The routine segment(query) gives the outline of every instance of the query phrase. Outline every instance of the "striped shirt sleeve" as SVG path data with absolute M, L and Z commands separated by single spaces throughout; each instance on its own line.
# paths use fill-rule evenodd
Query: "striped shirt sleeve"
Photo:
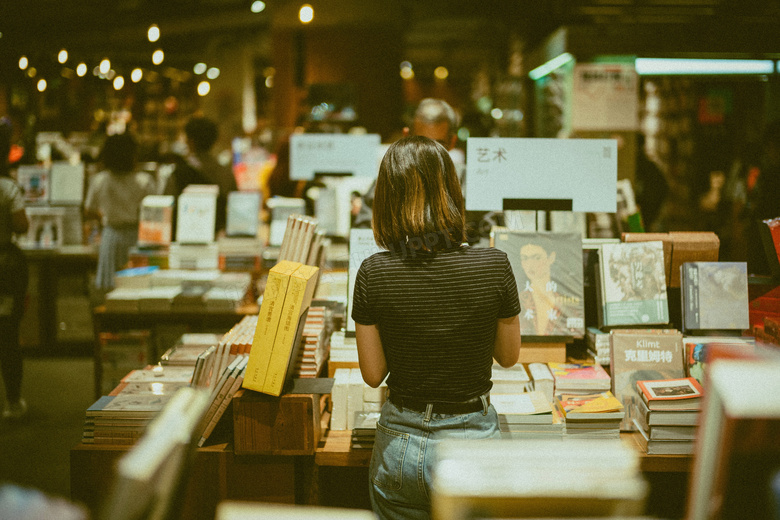
M 374 311 L 368 289 L 368 271 L 365 260 L 361 265 L 357 273 L 355 280 L 355 285 L 352 297 L 353 297 L 352 319 L 357 323 L 363 325 L 373 325 L 377 324 L 378 320 Z

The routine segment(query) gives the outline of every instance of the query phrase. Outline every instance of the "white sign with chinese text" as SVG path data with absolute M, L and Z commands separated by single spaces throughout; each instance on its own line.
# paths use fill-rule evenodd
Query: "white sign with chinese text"
M 499 138 L 468 138 L 467 145 L 466 209 L 477 211 L 503 211 L 505 200 L 530 200 L 571 201 L 571 211 L 588 212 L 616 212 L 617 156 L 617 142 L 613 139 Z M 526 207 L 517 209 L 546 209 Z
M 347 175 L 370 177 L 376 177 L 378 173 L 378 152 L 380 144 L 380 136 L 376 134 L 353 135 L 349 134 L 293 134 L 290 139 L 290 180 L 313 180 L 316 174 Z

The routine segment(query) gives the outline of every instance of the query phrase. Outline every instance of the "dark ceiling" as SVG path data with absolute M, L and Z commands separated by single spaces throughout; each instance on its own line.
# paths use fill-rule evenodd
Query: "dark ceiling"
M 432 50 L 449 49 L 451 54 L 458 49 L 470 49 L 472 53 L 496 48 L 495 41 L 514 34 L 531 46 L 559 25 L 622 28 L 629 32 L 636 27 L 657 35 L 669 28 L 695 36 L 698 30 L 736 41 L 752 34 L 768 35 L 764 46 L 753 42 L 754 52 L 780 53 L 780 0 L 484 0 L 480 2 L 469 0 L 266 0 L 266 9 L 257 15 L 250 11 L 251 0 L 4 0 L 0 6 L 0 55 L 9 58 L 20 55 L 53 55 L 62 47 L 89 60 L 110 54 L 118 59 L 130 61 L 146 57 L 158 45 L 166 49 L 166 62 L 188 64 L 216 37 L 248 38 L 275 29 L 298 28 L 297 9 L 305 1 L 313 5 L 316 15 L 311 27 L 330 25 L 349 30 L 349 26 L 379 24 L 397 26 L 403 35 L 408 52 L 424 56 Z M 163 36 L 157 45 L 146 41 L 146 30 L 153 22 L 160 26 Z

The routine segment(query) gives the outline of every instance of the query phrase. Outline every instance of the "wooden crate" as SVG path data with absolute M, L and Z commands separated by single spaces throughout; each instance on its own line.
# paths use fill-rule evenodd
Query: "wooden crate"
M 232 399 L 234 428 L 234 450 L 237 455 L 314 455 L 322 433 L 320 421 L 322 411 L 327 400 L 327 395 L 309 394 L 284 394 L 280 398 L 245 389 L 241 389 Z

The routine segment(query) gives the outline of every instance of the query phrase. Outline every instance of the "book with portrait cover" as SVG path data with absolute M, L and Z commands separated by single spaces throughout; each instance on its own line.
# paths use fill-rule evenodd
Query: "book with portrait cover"
M 611 362 L 612 392 L 624 404 L 626 416 L 621 424 L 621 430 L 633 431 L 635 427 L 632 420 L 635 413 L 635 406 L 641 399 L 637 390 L 637 381 L 684 378 L 685 376 L 682 336 L 679 331 L 672 329 L 625 329 L 610 331 L 611 349 Z
M 641 325 L 664 324 L 669 322 L 669 316 L 664 267 L 663 243 L 659 241 L 646 242 L 602 244 L 600 252 L 598 278 L 599 282 L 598 290 L 600 313 L 600 327 L 608 327 L 626 325 Z
M 504 228 L 494 228 L 490 235 L 493 246 L 507 253 L 517 283 L 522 311 L 520 316 L 521 334 L 525 336 L 571 336 L 579 338 L 584 337 L 585 327 L 584 296 L 581 234 L 575 233 L 559 233 L 515 231 Z
M 691 262 L 683 264 L 681 275 L 683 319 L 683 327 L 684 331 L 707 330 L 747 330 L 750 326 L 748 300 L 747 263 L 743 262 Z
M 637 389 L 641 398 L 647 405 L 649 410 L 694 410 L 699 408 L 703 391 L 697 380 L 691 377 L 686 378 L 637 381 Z

